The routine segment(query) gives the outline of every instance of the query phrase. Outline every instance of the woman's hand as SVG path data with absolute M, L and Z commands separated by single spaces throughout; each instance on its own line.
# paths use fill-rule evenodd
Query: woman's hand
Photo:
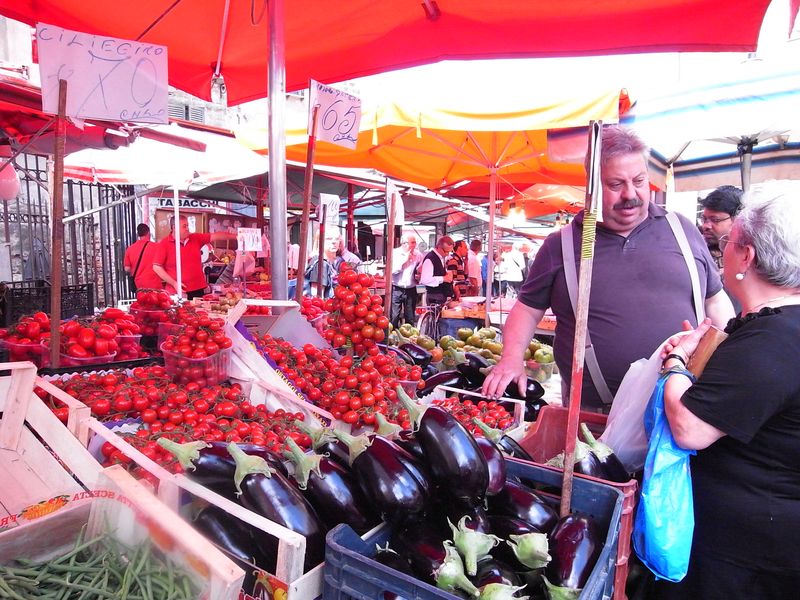
M 687 361 L 694 353 L 702 337 L 712 326 L 712 322 L 710 318 L 705 318 L 696 329 L 692 329 L 688 321 L 684 321 L 684 332 L 677 334 L 669 339 L 662 350 L 661 355 L 662 361 L 670 354 L 677 354 L 683 357 Z

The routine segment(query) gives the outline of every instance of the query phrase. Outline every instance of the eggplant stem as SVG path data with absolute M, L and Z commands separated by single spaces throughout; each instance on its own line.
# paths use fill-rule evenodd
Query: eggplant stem
M 353 436 L 345 432 L 337 430 L 331 430 L 331 433 L 339 440 L 348 446 L 349 454 L 349 462 L 352 466 L 353 461 L 371 445 L 371 440 L 365 435 Z
M 291 437 L 287 437 L 285 442 L 289 449 L 284 449 L 283 454 L 294 463 L 295 467 L 293 476 L 301 490 L 306 490 L 309 478 L 312 472 L 316 473 L 319 478 L 323 477 L 320 466 L 321 461 L 324 457 L 314 454 L 306 454 L 296 443 Z
M 433 575 L 437 587 L 446 591 L 451 591 L 460 590 L 468 594 L 473 597 L 478 597 L 480 592 L 465 575 L 464 570 L 464 565 L 458 552 L 449 540 L 443 543 L 446 554 L 445 559 Z
M 488 555 L 491 549 L 501 542 L 501 538 L 491 534 L 484 533 L 470 529 L 466 525 L 467 520 L 472 518 L 465 514 L 459 521 L 457 526 L 454 526 L 448 517 L 447 521 L 453 533 L 453 538 L 455 546 L 459 553 L 464 559 L 466 575 L 475 576 L 477 572 L 477 561 Z
M 502 431 L 498 429 L 492 428 L 486 424 L 478 417 L 474 417 L 472 421 L 481 431 L 487 439 L 496 444 L 497 444 L 504 435 Z
M 397 395 L 397 399 L 408 412 L 409 416 L 409 420 L 412 424 L 412 431 L 416 432 L 419 428 L 421 420 L 427 408 L 426 406 L 422 406 L 410 398 L 403 388 L 398 385 L 395 389 Z
M 275 472 L 263 458 L 247 454 L 233 442 L 228 444 L 227 449 L 235 461 L 236 467 L 234 478 L 234 483 L 239 495 L 242 493 L 241 487 L 241 483 L 246 476 L 258 473 L 264 474 L 269 478 Z
M 542 574 L 542 580 L 544 581 L 547 591 L 547 595 L 550 600 L 576 600 L 579 598 L 582 588 L 572 588 L 561 586 L 557 586 L 549 582 L 547 578 Z
M 606 458 L 614 452 L 609 446 L 598 440 L 597 440 L 589 429 L 586 423 L 581 423 L 580 426 L 581 433 L 592 452 L 594 452 L 597 457 L 602 460 Z
M 180 444 L 169 439 L 163 437 L 158 439 L 157 444 L 175 456 L 181 466 L 185 470 L 195 470 L 195 466 L 194 462 L 200 458 L 199 450 L 210 447 L 210 444 L 200 441 L 189 442 Z
M 395 439 L 403 428 L 399 424 L 390 423 L 381 412 L 375 412 L 375 418 L 378 425 L 375 429 L 375 433 L 389 439 Z
M 305 421 L 294 420 L 293 425 L 311 438 L 312 447 L 315 451 L 321 446 L 332 440 L 332 434 L 330 428 L 323 427 L 315 429 L 311 428 Z

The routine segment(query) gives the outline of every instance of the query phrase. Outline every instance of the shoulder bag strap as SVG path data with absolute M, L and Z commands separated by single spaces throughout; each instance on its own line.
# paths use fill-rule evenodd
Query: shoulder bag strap
M 577 304 L 578 276 L 573 242 L 574 222 L 561 229 L 561 243 L 565 276 L 569 297 L 573 312 L 575 315 Z M 610 405 L 613 401 L 613 397 L 600 368 L 591 340 L 589 331 L 587 326 L 585 345 L 585 363 L 593 383 L 603 403 Z
M 688 242 L 685 231 L 681 225 L 676 213 L 670 212 L 665 216 L 677 241 L 686 264 L 691 279 L 693 300 L 698 325 L 705 318 L 704 301 L 701 294 L 701 290 L 697 268 L 694 257 Z
M 141 252 L 136 264 L 134 271 L 131 276 L 135 279 L 135 277 L 138 272 L 139 267 L 145 250 L 150 241 L 148 240 L 143 247 Z

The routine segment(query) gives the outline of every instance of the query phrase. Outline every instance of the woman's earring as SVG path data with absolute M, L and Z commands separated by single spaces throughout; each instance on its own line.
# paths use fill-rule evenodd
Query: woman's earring
M 739 281 L 740 281 L 744 280 L 745 276 L 745 273 L 741 272 L 740 272 L 735 275 L 735 279 Z

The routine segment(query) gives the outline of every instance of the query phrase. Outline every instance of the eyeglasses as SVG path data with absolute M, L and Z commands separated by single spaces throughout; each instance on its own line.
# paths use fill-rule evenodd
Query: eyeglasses
M 719 237 L 718 243 L 720 251 L 724 252 L 725 249 L 728 243 L 743 246 L 747 245 L 747 244 L 729 239 L 730 234 L 726 234 Z
M 733 218 L 730 216 L 722 218 L 720 217 L 712 217 L 700 216 L 697 220 L 698 225 L 702 225 L 708 222 L 714 224 L 718 224 Z

